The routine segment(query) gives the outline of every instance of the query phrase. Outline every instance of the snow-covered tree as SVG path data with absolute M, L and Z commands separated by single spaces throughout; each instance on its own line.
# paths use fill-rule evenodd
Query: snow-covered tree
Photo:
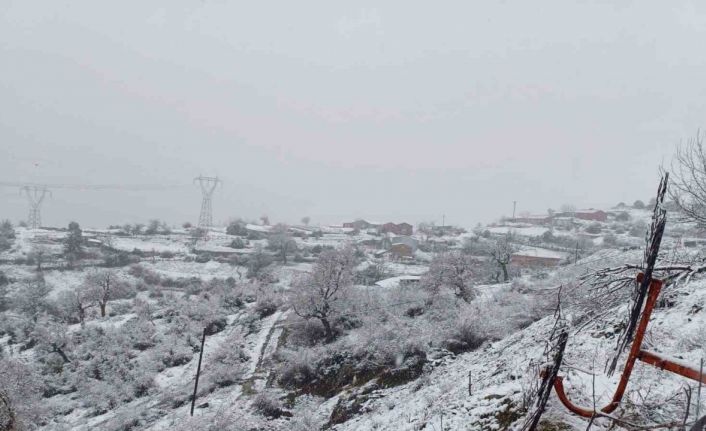
M 67 349 L 70 343 L 70 338 L 65 325 L 58 322 L 52 318 L 46 316 L 41 318 L 31 334 L 33 340 L 36 342 L 38 351 L 42 353 L 39 358 L 39 362 L 44 364 L 46 372 L 61 372 L 64 364 L 71 362 L 67 353 Z
M 12 245 L 12 243 L 15 238 L 15 233 L 14 228 L 12 224 L 9 220 L 3 220 L 0 224 L 0 252 L 9 249 Z
M 289 232 L 288 226 L 283 224 L 278 224 L 274 226 L 268 239 L 268 248 L 277 252 L 284 264 L 287 264 L 287 255 L 293 252 L 298 248 L 295 240 L 294 240 Z
M 58 310 L 65 319 L 69 321 L 77 321 L 83 326 L 85 322 L 86 312 L 89 308 L 95 306 L 96 302 L 92 292 L 84 285 L 76 288 L 62 291 L 58 294 L 57 301 L 57 306 Z
M 49 307 L 47 296 L 52 288 L 44 281 L 43 277 L 39 276 L 28 280 L 23 281 L 18 289 L 14 293 L 11 299 L 12 307 L 16 310 L 25 315 L 35 322 L 41 314 L 47 311 Z
M 3 271 L 0 271 L 0 312 L 5 311 L 9 305 L 10 299 L 8 296 L 8 290 L 7 286 L 9 285 L 9 280 Z
M 703 147 L 703 134 L 697 133 L 696 137 L 692 138 L 684 145 L 677 149 L 671 169 L 671 182 L 669 192 L 670 197 L 685 219 L 696 223 L 702 226 L 706 225 L 706 169 L 706 152 Z
M 86 298 L 94 302 L 100 307 L 101 317 L 106 317 L 106 309 L 107 303 L 111 300 L 126 298 L 131 292 L 130 285 L 112 271 L 108 270 L 93 270 L 87 275 L 84 281 L 84 287 L 86 290 Z
M 83 243 L 82 230 L 77 222 L 71 221 L 68 227 L 68 233 L 64 241 L 64 254 L 68 262 L 72 264 L 80 258 L 83 252 Z
M 332 250 L 327 250 L 321 253 L 311 272 L 307 273 L 295 280 L 292 293 L 291 304 L 296 314 L 305 319 L 318 319 L 324 327 L 326 339 L 331 342 L 335 336 L 332 326 L 332 317 L 340 313 L 342 308 L 341 300 L 345 297 L 348 290 L 353 284 L 355 261 L 354 251 L 352 247 L 347 246 L 340 249 Z
M 21 362 L 9 359 L 0 359 L 0 430 L 15 430 L 34 429 L 46 411 L 40 398 L 42 391 L 41 385 L 34 371 L 29 367 Z
M 498 239 L 489 246 L 487 251 L 488 255 L 499 268 L 502 272 L 504 282 L 509 280 L 508 268 L 512 254 L 516 251 L 516 247 L 512 244 L 507 236 Z
M 50 254 L 49 250 L 44 246 L 40 244 L 34 244 L 31 249 L 27 256 L 28 261 L 33 262 L 36 266 L 36 270 L 41 273 L 42 270 L 42 263 L 46 261 Z
M 248 267 L 247 276 L 249 278 L 259 278 L 263 275 L 263 270 L 272 263 L 273 259 L 271 255 L 265 252 L 259 244 L 255 248 L 253 253 L 249 254 L 248 258 L 247 267 Z
M 434 294 L 438 293 L 442 288 L 447 288 L 453 291 L 456 296 L 469 303 L 475 296 L 474 284 L 478 281 L 478 274 L 476 268 L 477 264 L 470 255 L 457 251 L 453 251 L 436 255 L 430 265 L 429 271 L 424 276 L 421 283 Z
M 248 232 L 246 228 L 246 223 L 240 219 L 236 219 L 238 220 L 231 221 L 226 228 L 226 232 L 228 235 L 247 236 Z

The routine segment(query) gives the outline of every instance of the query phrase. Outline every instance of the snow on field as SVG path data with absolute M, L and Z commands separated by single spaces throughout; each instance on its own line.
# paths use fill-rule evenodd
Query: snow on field
M 509 234 L 513 234 L 521 236 L 534 237 L 540 236 L 549 231 L 549 229 L 545 227 L 536 226 L 526 227 L 502 226 L 496 227 L 489 227 L 488 230 L 493 234 L 504 235 Z
M 59 231 L 40 229 L 31 229 L 19 227 L 15 229 L 16 237 L 12 249 L 3 253 L 3 257 L 8 258 L 20 255 L 25 255 L 32 252 L 36 247 L 40 247 L 47 251 L 54 253 L 60 252 L 62 246 L 61 242 L 67 233 Z
M 298 246 L 314 247 L 315 246 L 322 246 L 338 247 L 344 244 L 348 243 L 352 243 L 356 240 L 354 238 L 348 235 L 342 234 L 326 234 L 319 238 L 310 237 L 306 238 L 295 237 Z
M 516 255 L 529 256 L 543 258 L 553 258 L 564 259 L 569 255 L 565 252 L 557 251 L 543 248 L 535 247 L 531 247 L 523 246 L 514 254 Z
M 385 262 L 385 268 L 389 271 L 396 275 L 422 275 L 428 271 L 428 266 L 422 265 L 403 264 L 395 262 Z
M 212 261 L 205 263 L 178 261 L 160 261 L 152 262 L 143 260 L 142 265 L 159 273 L 159 274 L 173 278 L 180 278 L 199 277 L 205 280 L 209 280 L 213 278 L 226 278 L 230 277 L 239 278 L 238 267 L 229 264 Z M 240 266 L 240 271 L 243 275 L 246 271 Z
M 307 272 L 311 270 L 312 264 L 310 263 L 295 263 L 290 265 L 279 267 L 274 270 L 273 274 L 278 281 L 273 285 L 287 290 L 291 286 L 292 280 L 299 275 Z
M 48 285 L 52 287 L 52 289 L 49 295 L 51 298 L 56 299 L 60 292 L 81 286 L 85 280 L 86 272 L 77 270 L 73 271 L 68 271 L 51 270 L 47 271 L 44 271 L 44 278 Z
M 248 248 L 236 249 L 228 247 L 209 243 L 197 244 L 194 249 L 197 253 L 200 252 L 205 252 L 223 254 L 249 254 L 255 251 L 253 248 Z
M 247 230 L 255 232 L 265 233 L 269 233 L 271 231 L 272 227 L 273 226 L 258 225 L 252 224 L 248 224 L 245 226 Z
M 384 288 L 391 288 L 398 287 L 401 283 L 406 282 L 410 282 L 414 283 L 419 281 L 421 277 L 417 276 L 406 275 L 404 276 L 400 276 L 392 277 L 382 280 L 376 282 L 375 285 Z
M 152 252 L 152 251 L 160 253 L 164 252 L 183 253 L 188 253 L 188 248 L 185 244 L 177 242 L 167 237 L 163 238 L 151 236 L 152 237 L 116 237 L 112 238 L 112 246 L 118 250 L 131 251 L 135 249 L 147 252 Z

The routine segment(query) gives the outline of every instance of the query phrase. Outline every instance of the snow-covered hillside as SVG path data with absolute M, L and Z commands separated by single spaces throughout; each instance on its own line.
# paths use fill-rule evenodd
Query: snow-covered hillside
M 581 280 L 600 268 L 641 262 L 642 250 L 619 241 L 593 241 L 578 253 L 563 250 L 589 228 L 605 237 L 629 234 L 631 219 L 549 235 L 554 228 L 527 228 L 520 233 L 501 226 L 471 234 L 414 237 L 425 260 L 417 256 L 379 257 L 384 237 L 333 230 L 318 237 L 296 237 L 296 247 L 285 264 L 280 253 L 282 241 L 258 230 L 250 237 L 215 232 L 201 239 L 185 233 L 121 236 L 97 230 L 83 238 L 83 257 L 75 262 L 64 256 L 70 232 L 20 229 L 1 259 L 0 344 L 6 379 L 18 413 L 27 426 L 46 430 L 133 429 L 158 430 L 227 429 L 260 430 L 518 430 L 532 406 L 527 404 L 555 321 L 554 313 L 559 296 L 570 337 L 561 371 L 570 398 L 580 405 L 604 405 L 611 398 L 620 375 L 607 376 L 603 369 L 614 348 L 628 309 L 629 286 L 603 297 Z M 665 288 L 646 337 L 645 348 L 696 366 L 706 354 L 706 277 L 698 276 Z M 683 388 L 696 383 L 638 362 L 623 403 L 614 415 L 625 422 L 647 426 L 682 419 L 687 408 Z M 307 287 L 330 275 L 320 262 L 339 262 L 341 250 L 349 250 L 345 294 L 330 300 L 332 334 L 326 335 L 318 314 L 306 314 L 309 304 L 320 300 L 307 295 Z M 561 259 L 559 266 L 509 266 L 509 281 L 504 281 L 490 252 L 509 237 L 508 251 L 543 250 L 541 257 Z M 698 246 L 684 244 L 679 238 L 699 236 L 690 225 L 675 225 L 664 240 L 662 263 L 702 261 Z M 585 429 L 589 422 L 570 414 L 552 394 L 540 430 Z M 101 316 L 95 285 L 108 273 L 118 289 L 106 297 L 105 316 Z M 206 335 L 194 417 L 189 411 L 203 330 Z M 613 422 L 597 417 L 593 429 L 608 429 Z M 696 409 L 696 395 L 689 406 L 692 417 Z

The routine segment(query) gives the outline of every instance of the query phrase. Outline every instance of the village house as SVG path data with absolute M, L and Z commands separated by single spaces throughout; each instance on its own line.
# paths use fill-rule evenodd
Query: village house
M 418 248 L 419 244 L 418 240 L 412 237 L 408 236 L 387 236 L 381 240 L 381 248 L 388 250 L 395 244 L 404 244 L 409 246 L 414 253 Z
M 567 253 L 535 247 L 526 247 L 512 254 L 510 262 L 511 265 L 522 267 L 554 267 L 559 265 L 567 257 Z
M 389 222 L 382 225 L 381 230 L 382 233 L 392 233 L 398 235 L 411 236 L 413 233 L 413 227 L 411 224 L 404 222 L 398 224 Z
M 551 224 L 553 218 L 549 215 L 525 215 L 527 216 L 522 216 L 514 218 L 508 220 L 515 223 L 522 223 L 534 225 L 540 225 L 542 226 Z
M 605 211 L 593 209 L 578 210 L 571 212 L 564 212 L 555 214 L 558 217 L 574 217 L 578 219 L 592 221 L 605 222 L 608 220 L 608 216 Z
M 393 260 L 398 260 L 409 259 L 413 258 L 414 254 L 414 250 L 410 245 L 403 243 L 395 243 L 391 245 L 389 250 L 390 256 Z
M 378 223 L 370 222 L 362 219 L 358 219 L 352 222 L 347 222 L 343 223 L 343 228 L 351 228 L 360 231 L 368 229 L 377 228 L 380 226 Z

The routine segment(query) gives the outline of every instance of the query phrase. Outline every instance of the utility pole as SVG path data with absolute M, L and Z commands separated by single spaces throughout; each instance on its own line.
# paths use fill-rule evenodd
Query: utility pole
M 51 193 L 46 186 L 36 185 L 25 185 L 20 188 L 20 193 L 27 196 L 29 204 L 29 211 L 27 223 L 30 228 L 36 229 L 41 227 L 41 206 L 46 196 Z
M 194 183 L 199 183 L 202 193 L 202 202 L 198 225 L 199 228 L 208 228 L 213 226 L 212 201 L 213 192 L 221 181 L 216 177 L 211 177 L 199 176 L 194 179 Z
M 206 330 L 204 327 L 202 337 L 200 353 L 199 354 L 199 359 L 197 367 L 197 371 L 195 381 L 195 383 L 191 406 L 190 415 L 193 416 L 196 401 L 198 384 L 200 375 L 200 371 L 203 353 L 206 335 Z
M 516 205 L 517 201 L 515 201 L 517 200 L 513 201 L 513 213 L 512 218 L 514 222 L 515 219 L 516 209 Z

